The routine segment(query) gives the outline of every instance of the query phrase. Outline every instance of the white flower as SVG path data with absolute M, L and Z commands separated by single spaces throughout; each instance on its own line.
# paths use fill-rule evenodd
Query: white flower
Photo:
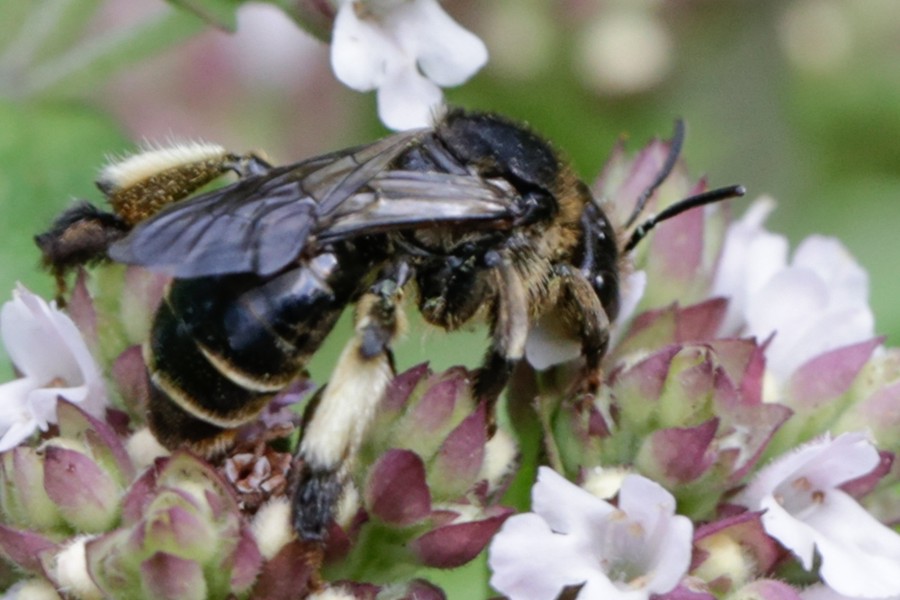
M 832 439 L 828 436 L 805 445 L 761 470 L 749 486 L 735 498 L 735 502 L 754 510 L 766 510 L 761 519 L 765 530 L 798 557 L 805 569 L 812 569 L 815 548 L 821 556 L 820 576 L 831 589 L 845 596 L 870 598 L 900 595 L 900 535 L 880 523 L 838 486 L 869 473 L 879 464 L 878 452 L 861 433 L 846 433 Z
M 351 88 L 361 91 L 377 90 L 378 110 L 381 120 L 390 128 L 400 130 L 431 125 L 442 102 L 441 86 L 459 85 L 480 69 L 487 61 L 487 50 L 482 41 L 450 18 L 435 0 L 342 0 L 333 29 L 331 55 L 332 66 L 338 79 Z
M 639 600 L 674 589 L 686 573 L 691 557 L 692 524 L 686 517 L 674 515 L 675 499 L 658 484 L 638 475 L 628 475 L 623 480 L 617 507 L 596 497 L 568 481 L 550 469 L 542 466 L 533 490 L 533 512 L 514 516 L 507 520 L 492 542 L 489 553 L 489 564 L 493 572 L 490 585 L 513 600 L 554 600 L 566 586 L 580 586 L 579 599 L 593 598 Z
M 77 328 L 69 317 L 19 284 L 13 293 L 13 300 L 5 303 L 0 311 L 0 334 L 11 360 L 23 376 L 19 379 L 0 385 L 0 452 L 12 448 L 30 436 L 37 429 L 46 430 L 49 423 L 56 422 L 56 406 L 58 396 L 77 403 L 88 412 L 98 417 L 103 415 L 106 403 L 105 389 L 99 370 Z
M 778 381 L 785 381 L 798 367 L 824 352 L 874 338 L 874 318 L 868 304 L 868 276 L 836 239 L 813 235 L 803 241 L 796 250 L 790 266 L 787 261 L 788 242 L 785 238 L 763 229 L 764 220 L 774 207 L 773 200 L 766 198 L 754 203 L 742 219 L 729 228 L 713 287 L 713 294 L 729 297 L 729 305 L 722 331 L 724 335 L 751 335 L 762 341 L 775 334 L 766 351 L 768 369 Z

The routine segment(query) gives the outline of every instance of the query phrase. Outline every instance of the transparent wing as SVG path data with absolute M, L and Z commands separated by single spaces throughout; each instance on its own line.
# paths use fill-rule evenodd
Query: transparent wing
M 329 216 L 327 227 L 318 232 L 318 238 L 323 241 L 342 239 L 365 233 L 465 224 L 469 226 L 502 229 L 510 227 L 515 216 L 515 192 L 509 184 L 502 180 L 486 180 L 475 176 L 413 171 L 385 171 L 372 179 L 365 190 L 351 196 Z
M 500 180 L 487 180 L 471 175 L 395 170 L 386 170 L 397 157 L 424 134 L 420 131 L 399 133 L 363 147 L 319 157 L 240 180 L 231 185 L 173 205 L 135 227 L 129 235 L 109 248 L 109 256 L 118 262 L 140 265 L 182 278 L 252 272 L 265 276 L 275 273 L 297 259 L 311 243 L 325 243 L 371 233 L 471 222 L 486 227 L 503 228 L 512 223 L 514 207 L 510 185 Z

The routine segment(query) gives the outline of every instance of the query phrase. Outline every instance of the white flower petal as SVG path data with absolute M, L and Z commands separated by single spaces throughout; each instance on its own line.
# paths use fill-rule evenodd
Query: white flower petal
M 26 377 L 0 384 L 0 429 L 19 419 L 21 414 L 25 409 L 25 400 L 29 392 L 37 388 L 40 384 L 32 379 Z
M 21 420 L 12 424 L 0 437 L 0 452 L 8 450 L 18 445 L 30 437 L 38 428 L 37 423 L 32 420 Z
M 675 502 L 671 495 L 660 486 L 640 476 L 630 475 L 623 482 L 618 508 L 584 491 L 549 469 L 542 466 L 533 493 L 533 513 L 514 516 L 506 522 L 491 544 L 489 563 L 494 574 L 491 581 L 498 590 L 513 599 L 556 598 L 564 586 L 584 584 L 578 598 L 608 598 L 612 600 L 647 600 L 653 593 L 665 593 L 675 588 L 687 571 L 690 561 L 693 526 L 687 518 L 674 515 Z
M 648 554 L 645 550 L 637 554 L 652 559 L 645 563 L 647 573 L 645 585 L 649 592 L 663 593 L 675 588 L 690 565 L 690 553 L 683 550 L 691 547 L 693 528 L 691 521 L 685 517 L 675 515 L 675 501 L 671 494 L 657 483 L 638 475 L 629 475 L 624 479 L 619 495 L 619 508 L 632 520 L 641 524 L 644 533 L 639 541 L 635 535 L 633 540 L 643 546 L 648 545 L 654 548 L 654 554 Z
M 368 91 L 379 87 L 385 79 L 390 62 L 403 61 L 403 54 L 397 44 L 376 22 L 362 20 L 357 16 L 353 1 L 345 1 L 341 6 L 336 17 L 332 36 L 331 55 L 332 67 L 338 79 L 347 86 L 358 91 Z
M 786 238 L 771 233 L 763 229 L 763 223 L 776 204 L 771 198 L 764 197 L 754 202 L 741 219 L 730 226 L 725 239 L 712 289 L 712 295 L 729 297 L 729 304 L 721 330 L 722 335 L 735 335 L 745 323 L 744 313 L 750 293 L 760 288 L 769 278 L 787 264 L 788 243 Z
M 506 521 L 490 546 L 488 562 L 493 572 L 490 582 L 493 587 L 513 600 L 554 600 L 565 586 L 578 584 L 590 577 L 590 567 L 581 557 L 589 556 L 585 549 L 576 547 L 573 537 L 554 533 L 544 520 L 536 514 L 527 513 L 513 516 Z
M 38 386 L 37 382 L 28 378 L 22 378 L 0 385 L 0 437 L 0 451 L 4 451 L 16 445 L 27 438 L 37 430 L 38 424 L 31 416 L 30 410 L 26 402 L 27 395 Z
M 0 311 L 0 324 L 3 340 L 10 356 L 25 377 L 0 386 L 0 433 L 3 437 L 3 444 L 18 444 L 38 428 L 46 430 L 49 423 L 56 423 L 56 408 L 59 396 L 76 403 L 95 416 L 103 416 L 106 404 L 106 394 L 101 374 L 76 326 L 69 317 L 20 285 L 13 293 L 13 300 L 5 303 Z
M 433 123 L 435 115 L 442 105 L 443 95 L 437 86 L 413 69 L 400 69 L 388 75 L 379 88 L 377 96 L 379 117 L 386 126 L 395 130 L 403 130 L 429 126 Z
M 459 85 L 464 82 L 484 66 L 488 57 L 487 49 L 481 39 L 455 22 L 435 0 L 414 0 L 396 13 L 395 20 L 399 38 L 413 41 L 418 66 L 427 77 L 442 87 Z
M 481 40 L 451 19 L 435 0 L 407 0 L 377 1 L 343 0 L 336 17 L 332 39 L 331 61 L 336 76 L 349 87 L 362 91 L 378 89 L 378 115 L 388 127 L 398 130 L 429 126 L 442 102 L 442 94 L 439 85 L 456 85 L 463 82 L 483 66 L 487 59 L 487 51 Z
M 773 204 L 769 199 L 755 203 L 743 218 L 728 229 L 713 287 L 713 294 L 729 298 L 729 307 L 720 333 L 724 335 L 753 335 L 760 341 L 776 334 L 766 349 L 767 368 L 777 382 L 785 382 L 797 368 L 825 352 L 874 338 L 874 319 L 868 304 L 868 276 L 836 239 L 813 235 L 799 245 L 789 266 L 786 261 L 787 240 L 766 231 L 761 226 Z
M 734 500 L 752 510 L 758 510 L 764 498 L 784 482 L 800 477 L 812 477 L 816 486 L 829 488 L 838 486 L 869 473 L 877 466 L 879 459 L 877 452 L 862 432 L 848 432 L 833 438 L 827 435 L 803 445 L 780 457 L 759 471 L 749 485 Z
M 47 382 L 56 371 L 47 363 L 52 350 L 60 346 L 60 341 L 52 329 L 52 322 L 49 316 L 49 306 L 45 311 L 41 303 L 33 303 L 30 293 L 23 293 L 20 286 L 13 293 L 13 300 L 5 303 L 0 311 L 0 328 L 5 346 L 12 362 L 23 375 Z
M 867 597 L 883 597 L 900 594 L 900 535 L 879 522 L 847 494 L 839 490 L 831 490 L 818 509 L 806 519 L 816 533 L 816 545 L 822 557 L 820 575 L 828 586 L 843 594 Z
M 646 589 L 653 593 L 663 594 L 672 590 L 676 587 L 690 566 L 691 554 L 684 549 L 691 549 L 693 536 L 693 523 L 685 516 L 674 516 L 667 523 L 665 528 L 660 530 L 655 538 L 659 539 L 658 553 L 651 570 L 652 576 L 646 584 Z
M 861 433 L 847 433 L 832 439 L 826 437 L 808 444 L 765 467 L 735 501 L 753 510 L 764 510 L 762 522 L 766 532 L 795 554 L 807 570 L 813 567 L 814 549 L 821 555 L 820 575 L 827 584 L 841 594 L 849 596 L 882 597 L 900 594 L 900 535 L 879 522 L 838 486 L 871 472 L 880 461 L 878 452 Z
M 578 358 L 581 354 L 582 349 L 576 335 L 557 312 L 550 311 L 531 327 L 526 340 L 525 355 L 528 362 L 537 370 L 543 370 Z
M 754 294 L 747 306 L 746 318 L 748 331 L 762 340 L 774 331 L 782 340 L 794 337 L 796 333 L 783 325 L 797 325 L 798 320 L 805 324 L 827 307 L 828 290 L 824 282 L 811 271 L 786 269 L 773 276 L 765 285 Z M 784 302 L 787 297 L 791 302 Z
M 853 306 L 868 302 L 869 283 L 867 274 L 852 257 L 844 246 L 837 239 L 821 236 L 811 236 L 799 244 L 794 254 L 793 266 L 813 270 L 823 281 L 834 286 L 833 295 L 833 302 L 840 306 L 848 305 Z
M 808 570 L 812 568 L 816 538 L 815 533 L 810 527 L 790 513 L 771 495 L 763 498 L 758 508 L 765 511 L 762 517 L 762 522 L 766 531 L 797 556 L 804 568 Z
M 601 501 L 585 490 L 571 483 L 555 471 L 547 467 L 539 467 L 537 482 L 532 491 L 533 498 L 532 507 L 550 526 L 554 531 L 578 536 L 587 533 L 593 524 L 600 522 L 614 512 L 615 508 L 609 504 Z
M 56 407 L 60 396 L 72 402 L 81 403 L 87 395 L 87 388 L 83 386 L 69 388 L 37 388 L 27 394 L 27 404 L 31 417 L 35 419 L 42 430 L 46 430 L 49 423 L 56 423 Z

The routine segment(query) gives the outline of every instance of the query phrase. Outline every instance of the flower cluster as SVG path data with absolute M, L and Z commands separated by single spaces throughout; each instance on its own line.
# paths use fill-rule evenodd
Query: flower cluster
M 706 598 L 894 598 L 900 594 L 900 533 L 888 526 L 900 517 L 899 475 L 893 465 L 900 400 L 896 350 L 884 348 L 875 335 L 866 275 L 837 240 L 816 236 L 802 242 L 789 263 L 787 240 L 762 228 L 774 202 L 765 198 L 754 203 L 740 220 L 729 222 L 727 207 L 711 207 L 676 217 L 634 254 L 635 267 L 647 275 L 637 312 L 620 319 L 606 362 L 606 379 L 598 397 L 572 400 L 557 383 L 564 364 L 536 378 L 538 418 L 547 460 L 556 473 L 543 467 L 532 492 L 531 512 L 509 518 L 490 546 L 491 585 L 512 599 L 553 599 L 564 590 L 579 598 L 701 597 Z M 665 154 L 665 143 L 654 143 L 631 160 L 617 149 L 594 188 L 596 195 L 609 201 L 609 213 L 621 221 L 631 210 L 630 204 L 650 183 Z M 650 201 L 656 210 L 705 186 L 689 182 L 681 165 Z
M 0 432 L 9 443 L 0 456 L 0 556 L 13 570 L 0 571 L 11 598 L 40 592 L 54 598 L 57 590 L 72 598 L 300 598 L 315 594 L 370 598 L 379 591 L 386 563 L 395 577 L 386 589 L 391 597 L 442 598 L 442 590 L 415 577 L 422 567 L 452 568 L 469 562 L 481 552 L 511 511 L 498 502 L 512 475 L 517 448 L 507 436 L 488 437 L 484 406 L 477 407 L 470 392 L 472 376 L 462 368 L 435 375 L 424 364 L 396 377 L 382 402 L 376 434 L 368 438 L 325 548 L 299 542 L 293 537 L 289 504 L 291 456 L 272 441 L 290 436 L 300 419 L 295 404 L 309 394 L 310 385 L 293 385 L 273 400 L 257 422 L 245 427 L 238 447 L 213 465 L 184 451 L 170 455 L 156 443 L 143 424 L 146 375 L 138 347 L 131 345 L 126 331 L 152 314 L 161 290 L 159 277 L 129 268 L 118 292 L 100 280 L 108 302 L 92 302 L 81 276 L 68 305 L 72 318 L 21 287 L 3 309 L 5 342 L 24 377 L 5 385 L 4 409 L 12 416 Z M 104 347 L 114 343 L 126 347 L 108 359 L 109 384 L 105 381 L 87 346 Z M 38 422 L 33 416 L 34 397 L 48 397 Z M 117 326 L 96 327 L 117 320 Z
M 577 394 L 578 349 L 549 323 L 539 323 L 528 342 L 528 358 L 542 370 L 519 370 L 495 432 L 471 392 L 472 373 L 459 367 L 435 374 L 423 363 L 393 378 L 354 464 L 326 544 L 303 543 L 292 534 L 290 503 L 293 434 L 311 386 L 299 383 L 278 396 L 259 420 L 240 433 L 238 446 L 217 463 L 158 447 L 143 425 L 147 381 L 138 345 L 165 282 L 133 268 L 118 278 L 96 274 L 94 302 L 82 276 L 64 313 L 20 287 L 0 312 L 3 339 L 20 377 L 0 387 L 0 583 L 8 597 L 122 598 L 443 598 L 446 594 L 428 577 L 486 556 L 490 572 L 483 584 L 514 600 L 577 598 L 886 598 L 900 597 L 900 534 L 889 525 L 900 520 L 899 478 L 892 459 L 900 447 L 900 354 L 874 335 L 865 273 L 835 240 L 811 237 L 788 259 L 787 241 L 762 227 L 772 201 L 762 199 L 735 221 L 721 204 L 675 217 L 638 248 L 623 269 L 626 291 L 597 396 Z M 623 222 L 669 152 L 667 144 L 655 141 L 633 158 L 617 147 L 593 190 L 612 220 Z M 651 212 L 703 188 L 680 164 L 648 200 Z

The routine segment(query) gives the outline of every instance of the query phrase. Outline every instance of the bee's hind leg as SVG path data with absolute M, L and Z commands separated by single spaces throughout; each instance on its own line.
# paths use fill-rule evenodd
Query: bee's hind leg
M 577 268 L 562 268 L 560 276 L 561 282 L 561 294 L 557 308 L 568 321 L 573 324 L 579 334 L 584 362 L 583 378 L 579 385 L 581 391 L 592 395 L 596 394 L 602 381 L 601 363 L 609 344 L 610 321 L 600 300 L 590 283 Z
M 405 327 L 405 318 L 400 305 L 404 285 L 410 277 L 410 271 L 405 263 L 392 266 L 357 303 L 354 336 L 343 349 L 332 375 L 304 429 L 298 452 L 298 467 L 292 501 L 292 523 L 300 539 L 306 541 L 324 541 L 347 479 L 355 461 L 364 435 L 380 400 L 394 375 L 391 345 Z
M 487 411 L 487 421 L 488 431 L 491 436 L 496 429 L 495 403 L 509 380 L 513 370 L 523 357 L 529 328 L 529 314 L 526 289 L 522 279 L 508 258 L 498 256 L 496 269 L 496 287 L 498 293 L 491 323 L 492 341 L 482 364 L 477 373 L 474 391 L 477 400 L 485 403 Z

